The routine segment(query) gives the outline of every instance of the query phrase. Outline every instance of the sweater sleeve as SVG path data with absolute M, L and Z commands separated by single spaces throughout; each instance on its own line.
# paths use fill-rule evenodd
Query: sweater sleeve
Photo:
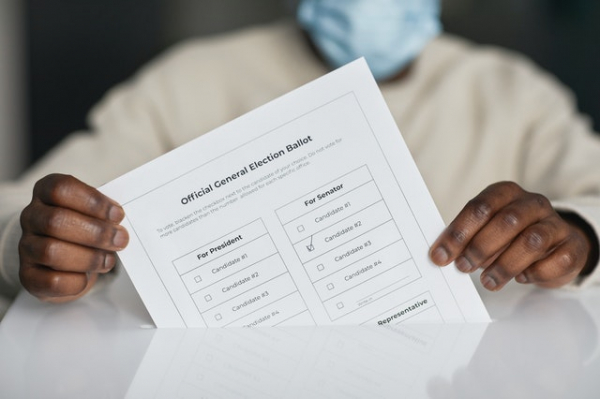
M 18 252 L 17 248 L 21 232 L 18 215 L 13 215 L 12 217 L 8 216 L 0 221 L 0 229 L 1 233 L 0 238 L 0 294 L 5 297 L 11 298 L 15 296 L 20 286 L 18 274 L 18 268 L 14 266 L 19 265 Z

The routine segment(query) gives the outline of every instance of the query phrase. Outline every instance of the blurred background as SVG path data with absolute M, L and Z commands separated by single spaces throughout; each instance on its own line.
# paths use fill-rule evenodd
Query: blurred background
M 174 43 L 189 37 L 211 35 L 252 24 L 269 22 L 292 14 L 290 5 L 295 0 L 0 0 L 0 180 L 12 178 L 54 146 L 68 133 L 85 128 L 85 115 L 108 89 L 131 76 L 140 66 Z M 498 45 L 524 53 L 545 69 L 549 70 L 576 93 L 581 111 L 592 118 L 596 131 L 600 131 L 600 79 L 596 76 L 600 68 L 600 0 L 443 0 L 443 20 L 446 31 L 466 37 L 478 43 Z

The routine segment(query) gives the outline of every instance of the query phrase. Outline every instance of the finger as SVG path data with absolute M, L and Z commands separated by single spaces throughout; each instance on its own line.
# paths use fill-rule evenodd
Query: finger
M 472 239 L 480 230 L 484 226 L 490 221 L 499 210 L 514 200 L 517 195 L 522 192 L 519 186 L 513 183 L 498 183 L 487 188 L 469 202 L 458 215 L 449 225 L 432 246 L 430 253 L 430 257 L 436 265 L 444 266 L 455 260 L 464 250 Z
M 495 291 L 500 289 L 504 286 L 512 279 L 540 260 L 546 258 L 568 235 L 569 230 L 565 223 L 560 223 L 558 218 L 549 218 L 530 226 L 521 233 L 501 255 L 500 257 L 482 272 L 480 279 L 484 287 L 489 290 Z
M 28 225 L 23 229 L 32 233 L 54 238 L 72 243 L 110 251 L 117 251 L 125 248 L 129 240 L 128 234 L 125 227 L 84 215 L 69 209 L 39 204 L 36 208 L 36 212 L 31 212 L 28 217 L 23 217 L 22 221 L 22 225 Z
M 123 208 L 113 200 L 99 192 L 98 190 L 86 184 L 71 176 L 56 174 L 52 174 L 47 176 L 36 183 L 34 190 L 34 197 L 39 199 L 46 204 L 58 207 L 68 208 L 83 214 L 99 219 L 111 221 L 115 223 L 120 223 L 123 219 L 125 214 Z
M 110 271 L 116 263 L 116 253 L 91 248 L 47 237 L 27 234 L 23 236 L 19 243 L 19 251 L 20 257 L 28 262 L 49 267 L 55 270 L 85 273 L 86 272 L 106 273 Z
M 556 288 L 564 285 L 574 280 L 578 275 L 581 268 L 581 265 L 585 263 L 585 254 L 580 251 L 578 245 L 574 242 L 569 240 L 560 245 L 548 256 L 536 262 L 516 277 L 516 281 L 523 284 L 530 283 L 536 284 L 548 288 Z
M 477 268 L 472 266 L 474 265 L 463 256 L 459 256 L 455 262 L 457 269 L 465 273 L 470 273 L 476 270 Z M 491 256 L 483 263 L 478 267 L 484 269 L 490 266 L 504 251 L 508 247 L 508 243 Z
M 52 296 L 37 297 L 42 301 L 52 303 L 64 303 L 72 301 L 82 297 L 86 295 L 96 283 L 99 274 L 88 274 L 88 278 L 86 287 L 79 293 L 74 295 L 57 296 L 51 297 Z
M 58 271 L 34 264 L 26 263 L 22 263 L 19 274 L 22 285 L 33 295 L 39 298 L 49 300 L 57 300 L 80 297 L 89 290 L 96 280 L 98 274 L 79 273 Z
M 529 194 L 522 199 L 513 201 L 498 211 L 485 226 L 483 226 L 471 240 L 457 260 L 457 268 L 464 272 L 471 272 L 477 269 L 486 267 L 492 263 L 494 258 L 501 252 L 502 248 L 507 248 L 524 231 L 531 226 L 550 215 L 556 215 L 549 203 L 543 196 L 536 194 Z M 569 232 L 565 225 L 563 238 Z M 543 233 L 549 234 L 552 230 Z

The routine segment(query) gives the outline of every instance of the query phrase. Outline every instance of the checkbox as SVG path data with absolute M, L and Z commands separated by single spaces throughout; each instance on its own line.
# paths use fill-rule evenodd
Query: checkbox
M 222 319 L 222 315 L 219 313 L 215 315 L 215 319 L 218 321 L 220 321 Z
M 202 279 L 198 274 L 194 279 L 196 283 L 200 283 L 202 280 Z
M 317 270 L 319 271 L 323 271 L 325 267 L 324 266 L 323 264 L 319 264 L 318 266 L 317 264 Z
M 337 302 L 337 308 L 340 309 L 344 308 L 344 306 L 343 302 L 339 302 L 338 304 Z
M 299 225 L 297 228 L 297 231 L 301 233 L 305 231 L 305 227 L 303 225 Z
M 334 289 L 334 285 L 331 283 L 327 285 L 327 289 L 329 290 L 333 290 Z
M 210 302 L 212 300 L 212 296 L 210 295 L 206 295 L 204 298 L 206 302 Z

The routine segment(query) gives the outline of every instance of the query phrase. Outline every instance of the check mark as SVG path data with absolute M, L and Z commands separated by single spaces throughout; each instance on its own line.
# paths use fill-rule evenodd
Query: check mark
M 315 247 L 314 249 L 313 240 L 313 236 L 311 235 L 310 243 L 306 246 L 307 250 L 310 252 L 314 251 Z

